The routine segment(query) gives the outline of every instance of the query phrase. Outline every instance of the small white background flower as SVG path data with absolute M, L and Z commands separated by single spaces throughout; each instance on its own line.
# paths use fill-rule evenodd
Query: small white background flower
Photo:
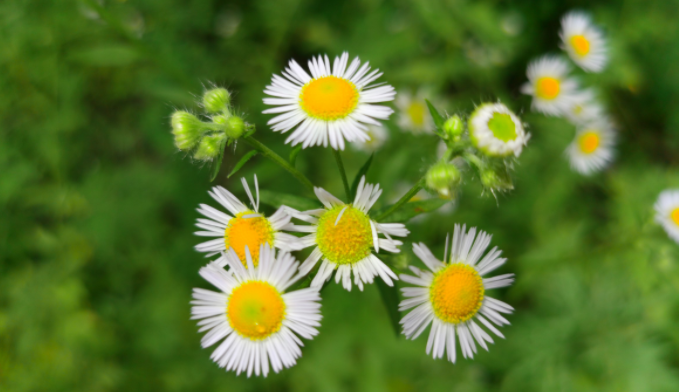
M 568 157 L 572 168 L 576 171 L 582 174 L 587 175 L 600 171 L 613 161 L 614 155 L 614 147 L 616 139 L 616 133 L 611 123 L 606 119 L 599 119 L 601 120 L 580 127 L 576 132 L 574 140 L 567 148 L 566 153 Z
M 573 61 L 584 70 L 590 72 L 601 72 L 607 63 L 607 50 L 605 40 L 602 32 L 598 27 L 593 24 L 589 15 L 583 12 L 574 11 L 567 14 L 562 18 L 560 36 L 562 42 L 561 46 L 568 54 Z
M 533 99 L 532 104 L 533 109 L 548 115 L 558 116 L 564 114 L 572 104 L 578 88 L 578 83 L 573 79 L 568 76 L 570 67 L 566 61 L 559 57 L 547 55 L 534 60 L 528 65 L 527 74 L 529 81 L 522 87 L 521 91 L 525 94 L 532 95 Z
M 656 212 L 655 220 L 662 226 L 670 237 L 675 241 L 679 243 L 679 189 L 673 189 L 661 192 L 654 207 Z

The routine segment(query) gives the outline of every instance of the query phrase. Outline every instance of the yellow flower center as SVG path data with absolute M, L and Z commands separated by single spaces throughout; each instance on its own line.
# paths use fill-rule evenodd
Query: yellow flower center
M 679 207 L 678 207 L 674 209 L 673 209 L 670 215 L 671 218 L 674 223 L 679 226 Z
M 555 98 L 559 95 L 560 89 L 560 82 L 558 79 L 551 77 L 542 77 L 537 80 L 536 87 L 536 95 L 543 99 L 551 100 Z
M 327 121 L 335 120 L 343 118 L 351 114 L 358 104 L 359 94 L 358 90 L 354 84 L 348 80 L 334 76 L 326 76 L 320 78 L 314 79 L 303 86 L 300 95 L 300 103 L 303 110 L 311 117 Z
M 370 255 L 373 242 L 372 231 L 369 219 L 366 214 L 350 205 L 341 205 L 328 210 L 320 216 L 316 235 L 317 243 L 324 257 L 337 264 L 353 264 Z M 341 211 L 342 213 L 340 220 L 336 221 Z
M 227 250 L 232 248 L 237 254 L 244 266 L 247 266 L 245 251 L 245 246 L 247 246 L 251 254 L 254 266 L 258 265 L 259 250 L 261 245 L 266 244 L 273 247 L 274 239 L 274 231 L 269 221 L 265 218 L 260 216 L 254 217 L 244 217 L 244 216 L 256 213 L 252 211 L 248 211 L 237 214 L 234 218 L 230 220 L 224 234 L 225 244 Z
M 285 303 L 280 293 L 271 284 L 260 281 L 248 281 L 235 288 L 229 297 L 226 312 L 230 326 L 240 335 L 255 340 L 261 340 L 280 330 L 285 316 Z
M 597 150 L 600 144 L 601 140 L 599 134 L 595 132 L 591 131 L 587 131 L 582 134 L 579 138 L 578 143 L 581 151 L 585 154 L 590 154 Z
M 423 126 L 425 122 L 425 118 L 427 109 L 426 109 L 425 105 L 419 102 L 411 102 L 406 111 L 409 118 L 413 125 L 418 126 Z
M 436 273 L 430 288 L 430 300 L 434 310 L 435 315 L 440 319 L 445 322 L 456 324 L 464 322 L 472 318 L 478 311 L 481 307 L 484 297 L 484 288 L 482 279 L 476 270 L 472 267 L 464 263 L 453 263 Z
M 590 51 L 590 43 L 588 39 L 582 35 L 573 35 L 570 39 L 571 46 L 577 55 L 582 56 L 587 55 Z

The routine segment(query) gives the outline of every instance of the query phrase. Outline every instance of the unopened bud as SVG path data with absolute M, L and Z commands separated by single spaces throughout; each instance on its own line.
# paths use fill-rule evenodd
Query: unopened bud
M 242 118 L 235 116 L 229 116 L 225 121 L 226 129 L 225 127 L 225 132 L 228 137 L 235 139 L 239 138 L 244 133 L 245 129 L 245 124 Z
M 461 182 L 461 175 L 458 169 L 454 164 L 443 161 L 435 164 L 429 169 L 426 175 L 426 186 L 430 189 L 437 192 L 444 197 L 451 197 L 453 188 Z
M 194 158 L 201 160 L 211 160 L 218 156 L 221 152 L 224 147 L 224 143 L 227 139 L 225 135 L 221 134 L 217 134 L 215 135 L 205 136 L 200 142 L 194 154 Z
M 481 181 L 484 187 L 491 190 L 495 190 L 504 191 L 513 189 L 513 185 L 508 175 L 500 175 L 495 171 L 489 168 L 482 170 L 481 177 Z
M 230 94 L 227 89 L 221 88 L 217 88 L 206 91 L 204 94 L 202 102 L 204 107 L 207 112 L 212 113 L 218 113 L 226 109 L 230 102 Z
M 176 147 L 182 150 L 191 150 L 198 142 L 201 135 L 201 121 L 194 115 L 185 111 L 178 111 L 173 114 L 171 118 L 172 134 L 173 134 Z
M 464 125 L 461 118 L 457 115 L 453 115 L 453 116 L 447 119 L 444 124 L 443 128 L 447 139 L 451 139 L 454 140 L 460 137 L 464 131 Z

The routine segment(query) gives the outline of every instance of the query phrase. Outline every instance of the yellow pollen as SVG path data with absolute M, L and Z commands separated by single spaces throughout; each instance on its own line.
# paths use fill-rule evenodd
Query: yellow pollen
M 574 35 L 570 38 L 570 42 L 573 49 L 578 56 L 583 56 L 587 55 L 590 51 L 590 43 L 588 39 L 583 35 Z
M 679 226 L 679 207 L 678 207 L 674 209 L 673 209 L 670 215 L 671 218 L 674 223 Z
M 256 213 L 252 211 L 247 211 L 238 214 L 234 218 L 230 220 L 224 234 L 225 244 L 227 250 L 231 248 L 235 251 L 244 266 L 247 266 L 245 251 L 245 246 L 247 246 L 251 254 L 254 266 L 258 265 L 259 250 L 261 245 L 266 244 L 273 247 L 274 239 L 274 231 L 269 221 L 262 216 L 246 218 L 243 216 Z
M 551 100 L 555 98 L 559 95 L 560 91 L 560 82 L 558 79 L 551 77 L 542 77 L 537 80 L 536 87 L 536 95 L 543 99 Z
M 280 330 L 285 316 L 285 303 L 280 293 L 271 284 L 260 281 L 248 281 L 235 288 L 229 297 L 226 312 L 230 326 L 240 335 L 255 340 L 261 340 Z
M 598 133 L 592 131 L 588 131 L 579 136 L 578 142 L 580 149 L 584 154 L 590 154 L 597 150 L 600 144 L 601 139 Z
M 358 104 L 359 93 L 357 88 L 351 81 L 333 76 L 326 76 L 320 78 L 314 79 L 303 86 L 300 95 L 300 103 L 303 110 L 311 117 L 327 121 L 341 119 L 351 114 Z
M 370 255 L 373 242 L 372 231 L 369 219 L 366 214 L 350 205 L 341 205 L 328 210 L 321 215 L 318 223 L 316 237 L 318 245 L 324 257 L 337 264 L 352 264 L 361 260 Z M 344 209 L 344 210 L 338 223 L 337 221 L 338 214 Z
M 481 307 L 484 297 L 484 288 L 482 279 L 476 270 L 467 264 L 463 263 L 454 263 L 446 267 L 435 275 L 433 282 L 430 288 L 430 300 L 434 310 L 435 315 L 440 319 L 445 322 L 456 324 L 464 322 L 472 318 L 478 311 Z
M 426 106 L 419 102 L 412 102 L 408 107 L 406 111 L 412 123 L 417 126 L 423 126 L 425 121 L 426 111 Z

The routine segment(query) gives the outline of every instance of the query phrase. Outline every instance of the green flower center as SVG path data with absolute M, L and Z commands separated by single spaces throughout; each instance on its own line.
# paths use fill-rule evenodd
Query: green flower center
M 496 138 L 504 142 L 515 140 L 517 136 L 515 123 L 514 122 L 509 114 L 504 114 L 495 112 L 492 117 L 488 122 L 488 127 Z

